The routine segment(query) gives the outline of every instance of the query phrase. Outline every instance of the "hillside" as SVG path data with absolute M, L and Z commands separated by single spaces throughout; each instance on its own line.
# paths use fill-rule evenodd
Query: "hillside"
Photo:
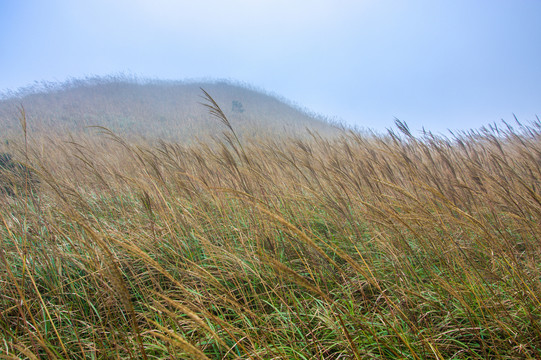
M 24 105 L 30 129 L 36 132 L 60 131 L 79 132 L 89 132 L 88 126 L 104 126 L 125 137 L 144 137 L 151 140 L 155 138 L 173 141 L 185 141 L 220 134 L 224 129 L 221 123 L 209 115 L 208 109 L 200 103 L 204 102 L 202 88 L 212 96 L 220 106 L 240 136 L 279 135 L 298 135 L 306 134 L 306 127 L 325 135 L 337 131 L 328 123 L 276 97 L 248 87 L 223 81 L 217 82 L 174 82 L 170 81 L 136 80 L 120 77 L 74 80 L 65 83 L 44 85 L 7 95 L 0 101 L 0 128 L 4 134 L 19 130 L 18 114 L 20 105 Z

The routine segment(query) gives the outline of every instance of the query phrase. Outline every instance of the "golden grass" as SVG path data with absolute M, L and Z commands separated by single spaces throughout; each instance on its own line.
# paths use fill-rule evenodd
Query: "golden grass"
M 400 134 L 373 135 L 345 132 L 340 138 L 326 139 L 315 134 L 308 140 L 241 142 L 225 119 L 226 140 L 187 146 L 170 143 L 155 145 L 129 142 L 103 128 L 100 136 L 59 135 L 52 139 L 30 134 L 27 145 L 12 142 L 6 147 L 40 177 L 39 189 L 0 199 L 0 355 L 5 358 L 67 358 L 324 359 L 363 358 L 460 359 L 512 359 L 541 357 L 541 193 L 541 123 L 460 133 L 450 138 L 426 134 L 415 138 L 404 123 L 397 123 Z M 208 103 L 218 116 L 218 104 Z

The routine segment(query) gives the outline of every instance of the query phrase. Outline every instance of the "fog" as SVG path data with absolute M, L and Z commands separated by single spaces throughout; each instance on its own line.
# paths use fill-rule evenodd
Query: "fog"
M 476 128 L 501 119 L 511 120 L 514 112 L 524 122 L 541 113 L 541 68 L 538 63 L 541 53 L 541 23 L 537 20 L 541 11 L 541 2 L 520 0 L 515 1 L 483 0 L 474 2 L 462 0 L 449 2 L 424 0 L 404 1 L 377 0 L 355 1 L 199 1 L 109 1 L 77 2 L 65 0 L 32 1 L 3 1 L 0 6 L 0 90 L 12 90 L 40 81 L 57 81 L 94 75 L 103 76 L 120 73 L 162 79 L 230 79 L 247 83 L 280 95 L 317 113 L 358 126 L 381 130 L 392 126 L 396 117 L 417 131 L 424 127 L 433 131 Z

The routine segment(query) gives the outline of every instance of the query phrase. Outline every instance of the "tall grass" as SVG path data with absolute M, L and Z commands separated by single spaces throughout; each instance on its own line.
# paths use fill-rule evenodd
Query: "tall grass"
M 224 117 L 225 140 L 186 146 L 167 142 L 156 146 L 128 142 L 104 128 L 100 137 L 30 138 L 27 148 L 10 142 L 12 151 L 41 177 L 38 196 L 2 197 L 0 212 L 0 355 L 5 358 L 258 359 L 489 359 L 541 358 L 541 192 L 541 123 L 509 125 L 461 133 L 448 138 L 427 133 L 416 138 L 402 122 L 386 135 L 362 135 L 351 131 L 331 140 L 314 135 L 308 140 L 241 142 Z M 208 103 L 219 117 L 218 104 Z

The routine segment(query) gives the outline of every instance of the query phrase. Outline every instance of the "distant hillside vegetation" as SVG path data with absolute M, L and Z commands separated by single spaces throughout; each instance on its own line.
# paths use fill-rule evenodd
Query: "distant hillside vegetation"
M 41 84 L 4 95 L 0 102 L 0 136 L 20 131 L 18 118 L 20 105 L 24 105 L 30 130 L 43 133 L 63 131 L 76 133 L 96 131 L 87 128 L 95 125 L 104 126 L 124 137 L 143 137 L 147 139 L 161 139 L 169 141 L 185 141 L 221 134 L 225 128 L 200 102 L 204 102 L 202 88 L 210 94 L 220 106 L 239 135 L 245 137 L 273 135 L 304 136 L 307 128 L 324 135 L 337 133 L 337 129 L 320 117 L 312 115 L 278 98 L 249 87 L 225 81 L 205 82 L 187 82 L 136 80 L 123 77 L 79 79 L 56 84 Z

